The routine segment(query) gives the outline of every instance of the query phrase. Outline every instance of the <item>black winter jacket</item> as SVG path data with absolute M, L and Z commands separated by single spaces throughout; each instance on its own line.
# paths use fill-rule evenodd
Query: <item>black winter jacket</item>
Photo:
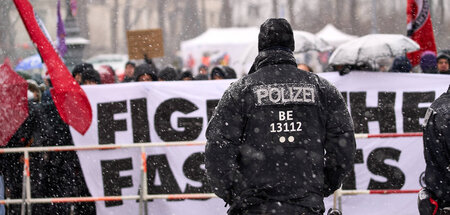
M 294 57 L 290 51 L 278 50 L 263 50 L 255 60 L 254 71 L 232 84 L 223 95 L 207 128 L 207 143 L 205 152 L 207 173 L 214 192 L 232 206 L 231 210 L 242 208 L 250 205 L 263 204 L 267 201 L 278 201 L 324 212 L 323 197 L 331 194 L 339 188 L 345 176 L 353 166 L 355 150 L 355 141 L 352 121 L 343 98 L 336 88 L 327 81 L 314 74 L 297 69 Z
M 429 108 L 425 117 L 423 133 L 424 153 L 426 163 L 425 180 L 427 187 L 427 189 L 431 191 L 441 204 L 445 204 L 446 206 L 450 206 L 450 85 L 448 91 L 435 100 Z

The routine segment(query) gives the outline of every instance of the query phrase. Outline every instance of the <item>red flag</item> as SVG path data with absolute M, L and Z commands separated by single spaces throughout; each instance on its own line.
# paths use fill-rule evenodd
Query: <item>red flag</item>
M 420 58 L 422 53 L 426 51 L 431 51 L 436 53 L 436 48 L 435 41 L 432 24 L 430 12 L 430 0 L 407 0 L 407 36 L 418 43 L 420 46 L 420 50 L 413 52 L 408 53 L 407 55 L 413 66 L 415 66 L 420 63 Z
M 72 76 L 54 49 L 51 43 L 47 39 L 39 27 L 35 17 L 32 5 L 26 0 L 13 0 L 31 39 L 35 44 L 48 69 L 49 74 L 53 85 L 51 92 L 56 107 L 62 119 L 69 125 L 82 134 L 85 134 L 90 126 L 92 119 L 92 110 L 88 99 L 85 93 Z
M 8 64 L 0 65 L 0 92 L 2 96 L 0 96 L 0 146 L 5 146 L 11 138 L 16 132 L 28 116 L 28 100 L 27 95 L 28 83 L 24 79 L 11 69 L 11 68 Z

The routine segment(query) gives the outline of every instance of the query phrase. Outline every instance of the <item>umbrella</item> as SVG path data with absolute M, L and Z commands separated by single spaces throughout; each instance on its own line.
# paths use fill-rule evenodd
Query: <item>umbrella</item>
M 19 71 L 20 70 L 24 71 L 34 69 L 42 69 L 43 67 L 42 59 L 41 58 L 39 54 L 35 54 L 35 55 L 28 57 L 24 59 L 15 67 L 15 71 Z
M 378 58 L 404 56 L 408 52 L 419 50 L 420 46 L 414 41 L 404 35 L 396 34 L 370 34 L 347 42 L 341 45 L 334 51 L 329 60 L 329 64 L 335 65 L 352 64 L 356 64 L 362 62 L 374 62 Z
M 8 66 L 9 65 L 4 64 L 0 66 L 0 146 L 5 146 L 10 139 L 25 120 L 28 116 L 28 105 L 27 92 L 28 86 L 27 82 L 23 79 Z

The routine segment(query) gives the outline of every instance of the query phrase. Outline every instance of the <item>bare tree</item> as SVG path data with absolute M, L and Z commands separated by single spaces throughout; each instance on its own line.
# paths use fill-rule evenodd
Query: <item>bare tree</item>
M 351 27 L 352 32 L 350 33 L 354 34 L 358 34 L 357 29 L 359 29 L 358 22 L 359 24 L 357 12 L 358 9 L 357 0 L 351 0 L 350 3 L 350 17 L 349 15 Z
M 199 23 L 198 9 L 197 4 L 197 0 L 186 0 L 185 3 L 184 17 L 182 23 L 183 23 L 181 35 L 181 39 L 183 40 L 190 39 L 194 37 L 199 35 L 201 33 L 201 29 Z
M 111 35 L 111 44 L 112 52 L 115 53 L 117 52 L 117 42 L 118 44 L 117 29 L 118 17 L 119 9 L 118 0 L 114 0 L 113 6 L 111 12 L 112 10 L 112 17 L 110 21 Z
M 232 9 L 229 0 L 224 0 L 222 4 L 221 15 L 221 16 L 219 20 L 221 28 L 222 27 L 231 27 L 232 23 L 232 19 L 231 15 Z
M 132 0 L 128 0 L 125 2 L 123 16 L 124 24 L 123 22 L 125 31 L 130 30 L 132 29 L 134 25 L 138 22 L 141 17 L 142 13 L 143 13 L 145 8 L 136 8 L 136 10 L 134 18 L 131 22 L 130 18 L 131 20 L 130 14 L 132 14 L 131 12 Z
M 3 58 L 9 57 L 10 58 L 15 58 L 15 52 L 14 45 L 15 41 L 14 39 L 15 31 L 13 25 L 12 21 L 11 23 L 10 12 L 11 8 L 14 9 L 14 7 L 12 1 L 0 1 L 0 56 L 1 56 L 0 60 L 3 61 Z
M 80 31 L 80 35 L 85 38 L 89 38 L 89 26 L 87 18 L 88 6 L 87 8 L 88 2 L 88 0 L 79 0 L 77 6 L 77 20 Z
M 332 22 L 332 16 L 330 16 L 330 5 L 333 3 L 329 0 L 320 0 L 322 1 L 318 1 L 318 13 L 319 15 L 315 25 L 313 25 L 311 31 L 315 32 L 319 30 L 328 23 Z
M 206 30 L 207 23 L 206 20 L 206 11 L 205 0 L 201 0 L 201 4 L 202 12 L 201 17 L 202 15 L 201 19 L 202 23 L 202 31 Z
M 272 0 L 272 9 L 273 17 L 276 17 L 274 18 L 278 17 L 278 5 L 276 0 Z
M 159 26 L 162 30 L 163 31 L 163 35 L 165 34 L 165 30 L 164 26 L 165 22 L 165 12 L 166 14 L 165 5 L 165 1 L 163 0 L 157 0 L 157 6 L 158 20 L 158 24 Z
M 291 26 L 295 29 L 297 26 L 296 27 L 296 22 L 295 18 L 296 16 L 294 14 L 294 0 L 288 0 L 287 4 L 289 15 L 290 22 Z
M 335 11 L 335 26 L 340 29 L 343 27 L 343 21 L 342 19 L 343 15 L 341 15 L 345 12 L 343 10 L 344 4 L 344 0 L 336 0 L 335 3 L 336 4 Z

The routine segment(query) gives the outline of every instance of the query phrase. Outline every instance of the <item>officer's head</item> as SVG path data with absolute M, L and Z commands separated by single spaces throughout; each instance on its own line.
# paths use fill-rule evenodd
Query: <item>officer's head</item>
M 258 39 L 259 39 L 258 44 L 258 50 L 261 51 L 269 49 L 284 49 L 294 51 L 295 45 L 294 40 L 293 31 L 290 25 L 286 19 L 280 18 L 270 18 L 263 23 L 260 27 L 260 31 Z

